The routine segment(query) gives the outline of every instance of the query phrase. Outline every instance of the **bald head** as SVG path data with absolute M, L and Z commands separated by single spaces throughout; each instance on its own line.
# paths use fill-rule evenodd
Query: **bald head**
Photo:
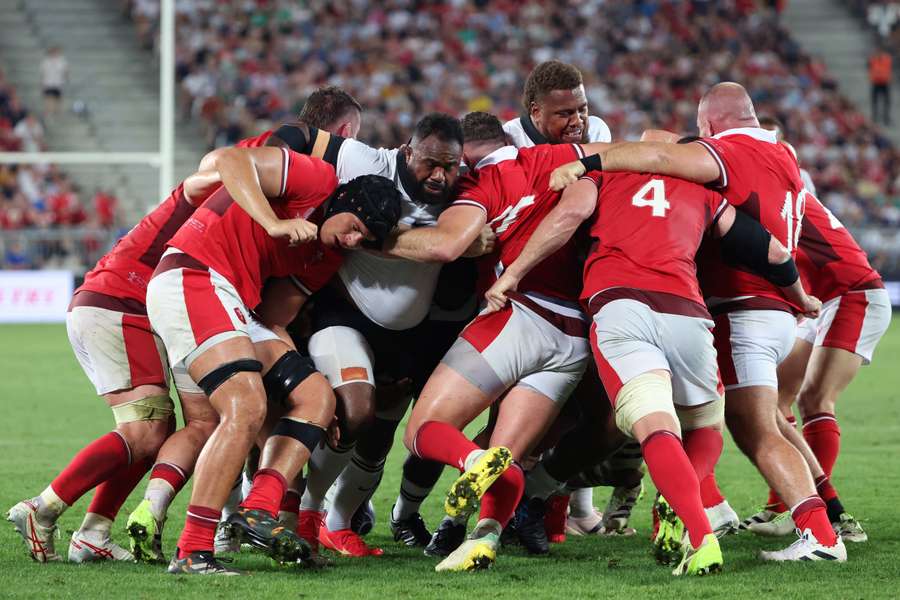
M 740 127 L 758 127 L 759 125 L 752 102 L 745 88 L 739 84 L 731 82 L 718 83 L 708 90 L 701 99 L 698 108 L 697 122 L 701 137 L 708 137 L 729 129 Z

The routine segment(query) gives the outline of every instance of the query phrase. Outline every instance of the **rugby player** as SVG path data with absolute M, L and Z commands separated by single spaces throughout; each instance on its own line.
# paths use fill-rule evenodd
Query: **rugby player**
M 799 451 L 786 439 L 777 424 L 777 366 L 789 353 L 795 339 L 797 308 L 777 288 L 753 274 L 736 269 L 721 261 L 713 243 L 700 253 L 699 274 L 704 294 L 717 326 L 714 331 L 720 371 L 726 388 L 726 421 L 737 444 L 789 507 L 801 538 L 784 551 L 760 553 L 764 560 L 834 560 L 846 557 L 846 549 L 831 527 L 824 502 L 818 495 L 808 467 Z M 716 185 L 736 208 L 755 218 L 793 254 L 800 237 L 804 203 L 808 193 L 803 186 L 796 161 L 788 149 L 777 142 L 775 134 L 759 127 L 752 102 L 743 86 L 731 82 L 714 85 L 700 100 L 697 121 L 701 138 L 694 143 L 680 144 L 641 142 L 595 146 L 605 170 L 651 173 L 680 177 L 699 183 Z M 583 164 L 575 162 L 554 173 L 552 184 L 555 189 L 586 172 Z
M 505 123 L 503 127 L 513 145 L 518 148 L 543 144 L 605 142 L 611 142 L 611 133 L 608 126 L 600 117 L 590 114 L 581 72 L 573 65 L 557 60 L 549 60 L 536 65 L 526 79 L 522 100 L 523 115 Z M 642 478 L 640 450 L 634 443 L 628 443 L 599 465 L 602 470 L 615 473 L 618 478 L 630 481 L 630 485 L 615 485 L 604 512 L 598 514 L 593 505 L 592 488 L 576 488 L 571 493 L 570 502 L 556 501 L 548 505 L 547 519 L 549 528 L 560 538 L 567 531 L 577 535 L 599 533 L 607 535 L 632 535 L 636 531 L 628 526 L 631 511 L 642 491 Z M 553 521 L 567 524 L 566 530 L 550 525 Z M 569 508 L 568 519 L 557 513 Z
M 236 574 L 213 557 L 213 539 L 221 508 L 266 416 L 266 398 L 261 365 L 248 336 L 249 308 L 260 303 L 262 284 L 267 278 L 293 276 L 306 285 L 308 278 L 321 286 L 339 266 L 343 256 L 332 249 L 353 249 L 387 234 L 399 217 L 399 198 L 390 182 L 379 178 L 359 178 L 339 187 L 331 165 L 279 147 L 218 150 L 212 164 L 223 184 L 171 239 L 148 287 L 147 302 L 149 319 L 166 345 L 172 365 L 183 365 L 219 414 L 221 420 L 198 459 L 191 502 L 176 553 L 169 566 L 169 573 Z M 318 382 L 311 367 L 304 373 L 294 372 L 304 390 L 302 403 L 288 407 L 289 412 L 274 425 L 250 494 L 229 522 L 245 539 L 284 563 L 308 557 L 309 547 L 274 519 L 289 480 L 293 480 L 321 439 L 333 413 L 334 398 L 324 380 Z M 293 390 L 282 380 L 284 394 Z
M 165 562 L 161 547 L 162 533 L 169 505 L 188 480 L 201 449 L 212 430 L 217 417 L 206 400 L 206 412 L 212 419 L 201 435 L 194 428 L 186 427 L 170 436 L 160 450 L 146 487 L 144 498 L 128 518 L 127 529 L 130 539 L 131 551 L 137 559 L 153 562 Z M 349 94 L 338 87 L 325 87 L 312 92 L 304 104 L 299 118 L 314 127 L 336 134 L 355 137 L 360 129 L 361 105 Z M 258 327 L 251 321 L 250 334 L 258 355 L 264 360 L 264 378 L 270 366 L 285 353 L 277 337 L 264 327 Z M 273 137 L 270 129 L 257 136 L 240 141 L 236 147 L 257 147 L 265 145 L 271 138 L 271 145 L 288 147 L 295 151 L 308 153 L 313 149 L 305 145 L 295 148 L 279 138 Z M 175 382 L 180 394 L 194 394 L 200 397 L 203 393 L 184 371 L 175 370 Z M 286 290 L 289 295 L 296 291 L 295 282 L 290 280 L 276 281 L 269 281 L 269 294 L 275 288 Z M 239 548 L 239 539 L 224 534 L 218 542 L 218 550 Z M 232 504 L 227 516 L 223 509 L 223 520 L 233 513 L 241 499 L 241 487 L 238 479 Z M 212 169 L 211 161 L 218 155 L 210 153 L 201 161 L 200 172 Z M 166 235 L 170 237 L 178 228 L 180 223 L 169 228 Z M 293 361 L 301 370 L 306 367 Z M 160 248 L 168 239 L 160 241 Z M 218 181 L 218 176 L 212 172 L 213 177 Z
M 474 511 L 474 503 L 487 492 L 482 501 L 479 521 L 468 540 L 436 566 L 436 571 L 481 569 L 494 562 L 501 532 L 511 518 L 525 485 L 522 469 L 511 461 L 524 459 L 542 437 L 581 378 L 588 359 L 585 319 L 577 303 L 579 284 L 575 244 L 570 244 L 546 261 L 506 312 L 480 316 L 467 326 L 430 377 L 414 407 L 404 437 L 407 448 L 421 458 L 452 465 L 464 472 L 449 492 L 445 507 L 449 516 L 463 518 Z M 456 199 L 440 216 L 435 227 L 410 230 L 391 236 L 384 248 L 389 254 L 419 261 L 450 262 L 462 254 L 488 223 L 498 237 L 494 252 L 479 261 L 485 278 L 492 277 L 495 265 L 511 263 L 539 220 L 557 202 L 559 194 L 548 190 L 550 172 L 556 166 L 582 155 L 579 144 L 544 145 L 517 150 L 515 158 L 488 165 L 462 180 Z M 491 448 L 484 451 L 462 434 L 463 427 L 503 396 L 490 439 Z M 482 119 L 494 122 L 493 144 L 501 151 L 507 142 L 499 120 L 483 113 Z M 546 343 L 532 343 L 537 336 Z
M 673 575 L 701 575 L 720 570 L 723 562 L 720 548 L 700 500 L 699 479 L 712 471 L 722 450 L 721 424 L 724 410 L 711 332 L 712 321 L 701 296 L 694 257 L 707 230 L 720 241 L 725 256 L 765 275 L 805 312 L 816 313 L 821 303 L 805 294 L 789 252 L 750 217 L 737 213 L 720 194 L 683 180 L 639 174 L 593 172 L 593 177 L 571 185 L 558 205 L 536 229 L 523 249 L 486 294 L 489 311 L 502 311 L 544 261 L 567 244 L 584 220 L 591 219 L 591 237 L 595 240 L 586 263 L 581 298 L 592 317 L 591 348 L 620 430 L 639 441 L 651 478 L 666 501 L 683 520 L 686 531 L 680 561 Z M 548 494 L 564 482 L 551 480 Z
M 164 345 L 150 326 L 146 308 L 146 287 L 168 240 L 219 182 L 209 173 L 198 173 L 187 179 L 113 247 L 85 277 L 84 283 L 75 291 L 67 315 L 67 330 L 76 358 L 96 390 L 112 409 L 117 428 L 83 448 L 39 496 L 19 503 L 6 514 L 24 540 L 34 561 L 43 562 L 61 559 L 53 546 L 58 517 L 90 489 L 97 488 L 80 529 L 74 533 L 69 548 L 69 560 L 76 562 L 99 560 L 133 560 L 133 555 L 110 540 L 111 524 L 126 498 L 150 468 L 175 424 L 174 407 L 169 396 L 169 375 Z M 218 420 L 201 394 L 185 392 L 179 394 L 186 426 L 177 435 L 183 438 L 182 451 L 188 455 L 198 453 Z M 168 458 L 173 464 L 184 463 L 177 454 Z M 177 384 L 187 375 L 175 373 Z
M 840 222 L 818 199 L 811 195 L 807 199 L 798 248 L 798 266 L 807 288 L 824 302 L 823 315 L 815 320 L 805 320 L 799 325 L 793 351 L 778 368 L 779 405 L 785 420 L 785 435 L 804 454 L 835 529 L 844 541 L 865 542 L 868 536 L 858 521 L 844 509 L 830 481 L 840 442 L 840 432 L 834 412 L 836 400 L 862 366 L 871 362 L 875 346 L 888 327 L 891 319 L 890 300 L 879 275 L 870 265 L 864 252 Z M 765 535 L 788 535 L 795 524 L 774 490 L 770 490 L 770 496 L 763 510 L 743 521 L 749 530 Z M 783 144 L 783 128 L 777 120 L 759 119 L 763 127 L 774 131 Z M 802 438 L 794 429 L 796 421 L 791 408 L 796 399 L 804 422 Z M 800 169 L 807 189 L 814 193 L 815 188 L 807 172 Z
M 366 251 L 352 254 L 342 266 L 331 286 L 319 293 L 312 313 L 313 331 L 307 348 L 318 369 L 327 377 L 338 398 L 337 412 L 341 436 L 336 449 L 327 444 L 314 453 L 301 503 L 298 531 L 313 547 L 319 539 L 324 546 L 350 556 L 381 555 L 381 549 L 369 548 L 351 526 L 353 515 L 371 493 L 381 469 L 360 470 L 375 482 L 340 486 L 324 517 L 325 494 L 348 464 L 357 441 L 380 417 L 385 421 L 400 421 L 395 411 L 377 412 L 375 375 L 384 383 L 395 383 L 414 374 L 417 357 L 435 341 L 420 327 L 429 313 L 440 273 L 440 265 L 417 263 Z M 281 128 L 273 134 L 297 147 L 305 144 L 333 165 L 341 182 L 362 174 L 378 174 L 393 180 L 402 198 L 401 227 L 417 227 L 433 224 L 448 201 L 458 174 L 463 140 L 458 119 L 435 112 L 419 120 L 410 143 L 396 149 L 378 149 L 299 124 Z M 360 464 L 378 462 L 378 457 L 357 455 Z M 376 450 L 383 445 L 373 443 Z

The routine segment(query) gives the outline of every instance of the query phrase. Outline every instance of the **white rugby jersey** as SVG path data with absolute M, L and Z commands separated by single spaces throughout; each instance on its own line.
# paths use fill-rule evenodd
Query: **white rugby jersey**
M 377 254 L 363 250 L 346 253 L 346 258 L 338 274 L 359 310 L 373 322 L 388 329 L 397 330 L 409 329 L 421 322 L 428 314 L 442 265 L 438 263 L 424 263 Z M 360 175 L 379 175 L 393 180 L 402 196 L 401 224 L 413 227 L 435 225 L 444 205 L 431 205 L 413 201 L 402 184 L 398 167 L 399 149 L 376 149 L 354 139 L 343 139 L 340 144 L 335 163 L 337 177 L 342 184 Z
M 528 147 L 548 143 L 545 137 L 537 130 L 530 117 L 526 115 L 509 121 L 502 126 L 516 148 Z M 587 142 L 611 142 L 611 133 L 609 127 L 602 119 L 596 116 L 591 115 L 588 117 Z

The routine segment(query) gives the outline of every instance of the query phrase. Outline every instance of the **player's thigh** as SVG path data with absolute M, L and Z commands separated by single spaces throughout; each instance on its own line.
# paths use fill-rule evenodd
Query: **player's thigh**
M 330 326 L 315 332 L 310 338 L 308 345 L 308 351 L 318 371 L 322 373 L 335 389 L 354 383 L 363 383 L 375 388 L 374 367 L 375 357 L 372 349 L 363 334 L 354 328 L 343 326 Z
M 603 306 L 594 314 L 590 334 L 590 344 L 599 375 L 609 398 L 614 406 L 622 386 L 638 376 L 655 370 L 668 371 L 670 367 L 660 344 L 655 314 L 647 305 L 634 300 L 615 300 Z
M 875 348 L 889 326 L 891 318 L 891 303 L 886 290 L 882 289 L 852 291 L 827 303 L 819 320 L 820 324 L 816 341 L 816 346 L 846 350 L 860 356 L 864 365 L 871 361 Z
M 784 412 L 789 412 L 791 406 L 795 400 L 800 390 L 807 372 L 808 365 L 813 349 L 813 342 L 802 336 L 798 335 L 791 351 L 787 358 L 778 365 L 777 370 L 779 401 L 780 409 Z
M 747 386 L 725 390 L 725 416 L 728 427 L 738 445 L 746 452 L 752 452 L 759 447 L 759 443 L 764 443 L 769 435 L 778 435 L 779 430 L 777 422 L 778 404 L 777 389 L 771 386 Z
M 147 293 L 147 306 L 150 322 L 165 344 L 170 363 L 175 366 L 183 362 L 194 379 L 198 381 L 193 364 L 195 359 L 211 348 L 234 338 L 241 338 L 240 347 L 250 347 L 250 351 L 242 350 L 246 356 L 255 359 L 249 337 L 248 326 L 250 315 L 233 285 L 213 270 L 178 267 L 159 272 L 150 280 Z
M 533 448 L 542 438 L 561 410 L 562 405 L 538 391 L 526 385 L 515 385 L 506 395 L 500 404 L 497 419 L 490 440 L 490 446 L 504 446 L 510 449 L 515 460 L 520 461 L 529 456 Z
M 148 386 L 158 388 L 149 395 L 167 394 L 168 385 L 168 371 L 166 367 L 166 352 L 161 340 L 152 331 L 147 316 L 124 313 L 97 307 L 77 306 L 67 314 L 67 333 L 77 360 L 99 395 L 116 404 L 145 397 Z
M 462 430 L 469 423 L 491 405 L 498 394 L 489 394 L 446 363 L 440 363 L 428 380 L 410 415 L 404 437 L 405 443 L 411 450 L 415 436 L 422 424 L 429 421 L 438 421 L 448 423 Z M 462 339 L 460 343 L 469 343 Z
M 789 312 L 775 310 L 740 310 L 715 316 L 714 336 L 720 373 L 726 391 L 743 387 L 754 387 L 765 386 L 777 390 L 777 366 L 788 356 L 796 338 L 796 320 Z

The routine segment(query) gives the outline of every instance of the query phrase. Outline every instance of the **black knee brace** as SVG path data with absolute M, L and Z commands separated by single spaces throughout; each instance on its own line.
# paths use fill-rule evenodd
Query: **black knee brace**
M 311 358 L 302 356 L 294 350 L 290 350 L 280 357 L 262 379 L 268 397 L 272 402 L 284 403 L 291 391 L 317 370 Z
M 259 361 L 252 359 L 241 359 L 221 365 L 206 375 L 197 384 L 209 398 L 216 389 L 234 375 L 240 372 L 260 372 L 262 369 L 262 365 Z
M 271 435 L 277 435 L 289 437 L 295 439 L 308 448 L 310 452 L 314 451 L 321 441 L 325 432 L 321 427 L 310 423 L 295 420 L 287 417 L 283 417 L 277 422 L 272 431 Z

